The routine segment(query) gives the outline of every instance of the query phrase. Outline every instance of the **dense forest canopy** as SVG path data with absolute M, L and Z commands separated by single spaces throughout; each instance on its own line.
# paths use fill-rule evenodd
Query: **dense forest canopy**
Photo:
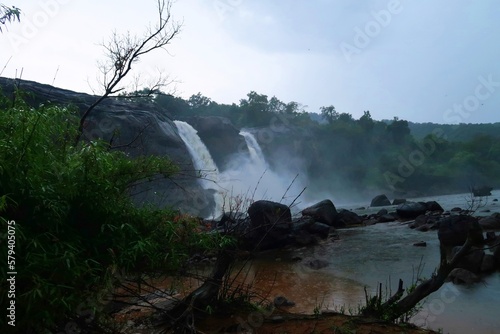
M 352 114 L 336 110 L 333 105 L 321 107 L 318 114 L 306 112 L 304 106 L 295 101 L 287 102 L 252 91 L 237 104 L 220 104 L 200 93 L 193 95 L 187 100 L 160 92 L 151 99 L 167 110 L 173 118 L 185 119 L 196 116 L 220 116 L 229 118 L 237 127 L 257 129 L 276 126 L 279 122 L 279 127 L 288 131 L 277 131 L 271 143 L 265 143 L 263 148 L 272 163 L 277 161 L 271 157 L 287 152 L 295 157 L 300 156 L 303 160 L 313 190 L 328 191 L 334 188 L 341 188 L 349 194 L 364 194 L 368 196 L 379 190 L 391 191 L 395 194 L 408 195 L 433 194 L 444 192 L 464 192 L 471 187 L 485 185 L 496 187 L 500 185 L 500 177 L 497 172 L 500 168 L 500 123 L 488 124 L 460 124 L 456 125 L 427 123 L 423 124 L 412 123 L 397 117 L 391 120 L 374 120 L 370 112 L 365 110 L 359 119 L 355 119 Z

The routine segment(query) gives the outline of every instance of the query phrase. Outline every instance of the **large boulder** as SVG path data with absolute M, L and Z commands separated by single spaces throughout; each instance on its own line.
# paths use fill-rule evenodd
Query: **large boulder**
M 444 212 L 444 210 L 441 205 L 438 202 L 434 201 L 429 201 L 425 202 L 426 211 L 437 212 Z
M 498 268 L 496 261 L 493 255 L 489 254 L 485 254 L 483 258 L 483 260 L 481 264 L 480 271 L 483 273 L 490 273 L 494 271 Z
M 483 261 L 485 254 L 484 250 L 476 248 L 472 250 L 468 253 L 457 263 L 456 267 L 465 269 L 476 274 L 481 273 L 481 265 Z M 460 251 L 461 246 L 457 246 L 453 248 L 451 256 L 452 257 Z
M 499 230 L 500 228 L 500 213 L 493 213 L 493 214 L 487 217 L 481 218 L 479 221 L 479 223 L 483 229 L 488 230 Z
M 216 116 L 197 116 L 188 118 L 186 121 L 196 129 L 199 137 L 207 147 L 214 161 L 220 170 L 224 170 L 224 167 L 235 154 L 242 153 L 248 154 L 248 149 L 244 137 L 239 134 L 240 131 L 236 128 L 228 118 Z
M 328 199 L 326 199 L 315 204 L 301 211 L 303 216 L 309 216 L 313 218 L 319 222 L 330 226 L 339 227 L 336 223 L 336 217 L 338 213 L 332 201 Z
M 391 204 L 390 200 L 389 200 L 385 194 L 380 194 L 382 195 L 378 195 L 373 198 L 370 205 L 371 207 L 390 206 Z
M 405 203 L 407 200 L 403 198 L 397 198 L 393 200 L 392 205 L 399 205 Z
M 482 244 L 484 240 L 482 230 L 475 217 L 467 215 L 454 215 L 442 219 L 439 224 L 438 237 L 442 246 L 447 247 L 462 246 L 465 242 L 469 234 L 470 234 L 475 244 Z
M 325 224 L 318 222 L 314 222 L 313 224 L 307 225 L 306 230 L 310 233 L 314 235 L 317 235 L 324 239 L 328 237 L 330 233 L 333 228 Z
M 487 196 L 491 196 L 491 192 L 493 189 L 492 187 L 486 186 L 481 186 L 479 187 L 474 187 L 472 190 L 474 196 L 476 197 Z
M 354 212 L 347 210 L 343 209 L 338 212 L 338 213 L 335 220 L 334 226 L 337 227 L 345 227 L 351 225 L 359 225 L 363 223 L 363 219 L 357 214 Z
M 298 246 L 305 246 L 315 244 L 321 239 L 325 239 L 329 236 L 330 232 L 333 228 L 325 224 L 320 223 L 316 221 L 311 217 L 305 216 L 301 217 L 293 220 L 292 231 L 290 234 L 290 239 Z
M 411 219 L 413 219 L 421 215 L 426 213 L 427 209 L 425 205 L 421 203 L 417 202 L 407 202 L 398 206 L 396 210 L 397 213 L 400 218 Z
M 421 215 L 417 217 L 413 223 L 409 224 L 409 227 L 413 229 L 414 228 L 420 231 L 424 231 L 425 232 L 431 230 L 437 229 L 439 225 L 438 220 L 436 216 Z
M 451 281 L 455 284 L 460 284 L 471 285 L 473 284 L 481 281 L 481 278 L 475 274 L 465 269 L 461 268 L 456 268 L 452 270 L 448 276 L 447 281 Z
M 500 246 L 496 246 L 496 247 L 493 252 L 493 256 L 497 265 L 497 269 L 498 267 L 500 270 Z
M 383 223 L 389 222 L 393 222 L 393 221 L 397 220 L 397 218 L 395 214 L 391 213 L 387 213 L 387 214 L 382 215 L 377 218 L 378 222 Z
M 289 235 L 292 230 L 292 221 L 290 209 L 289 207 L 283 204 L 265 200 L 260 200 L 251 204 L 248 210 L 250 221 L 250 228 L 251 242 L 255 248 L 261 250 L 281 247 L 287 244 L 290 239 Z
M 318 240 L 310 233 L 307 230 L 304 229 L 300 230 L 295 230 L 290 240 L 293 241 L 294 245 L 299 247 L 308 246 L 316 244 Z

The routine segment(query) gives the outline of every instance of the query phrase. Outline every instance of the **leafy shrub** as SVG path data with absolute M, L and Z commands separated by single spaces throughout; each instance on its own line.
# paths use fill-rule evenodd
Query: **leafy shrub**
M 160 175 L 168 177 L 178 170 L 167 158 L 147 156 L 130 159 L 122 152 L 110 151 L 106 143 L 97 141 L 74 143 L 77 133 L 79 119 L 77 114 L 68 108 L 48 105 L 33 108 L 18 100 L 13 104 L 4 98 L 0 103 L 0 201 L 1 240 L 3 245 L 7 235 L 7 222 L 14 220 L 16 224 L 16 329 L 39 331 L 56 326 L 75 311 L 83 301 L 96 298 L 99 291 L 112 284 L 118 273 L 164 273 L 177 269 L 188 256 L 190 251 L 214 247 L 218 242 L 212 236 L 198 234 L 199 221 L 169 209 L 160 210 L 149 207 L 139 208 L 133 205 L 128 195 L 129 188 L 136 182 Z M 2 291 L 6 291 L 6 267 L 1 266 Z M 7 298 L 3 292 L 0 298 Z

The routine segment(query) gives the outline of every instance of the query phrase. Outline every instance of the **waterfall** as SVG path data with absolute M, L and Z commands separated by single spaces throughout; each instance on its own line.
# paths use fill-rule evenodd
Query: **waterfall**
M 266 199 L 274 201 L 286 201 L 295 197 L 302 190 L 298 180 L 293 186 L 291 183 L 296 176 L 286 168 L 282 168 L 278 171 L 275 170 L 268 164 L 260 146 L 253 134 L 242 129 L 239 134 L 244 137 L 249 154 L 245 152 L 233 157 L 221 176 L 223 180 L 222 187 L 226 189 L 232 189 L 234 194 L 240 194 L 248 197 L 252 200 Z
M 246 141 L 247 147 L 250 153 L 251 162 L 256 165 L 257 169 L 261 169 L 263 171 L 267 169 L 267 164 L 264 156 L 260 146 L 257 141 L 255 137 L 252 133 L 242 130 L 239 134 L 244 137 L 245 141 Z
M 264 156 L 261 148 L 253 134 L 242 129 L 239 134 L 245 139 L 246 146 L 249 153 L 243 151 L 239 154 L 232 157 L 221 175 L 223 189 L 231 189 L 231 196 L 241 196 L 245 199 L 255 200 L 264 199 L 272 199 L 276 198 L 274 192 L 276 188 L 276 174 L 269 170 L 269 167 Z
M 219 180 L 219 171 L 207 148 L 198 135 L 196 130 L 192 126 L 185 122 L 177 120 L 173 122 L 176 124 L 180 137 L 184 142 L 190 154 L 195 170 L 199 171 L 201 176 L 198 180 L 203 188 L 206 190 L 214 190 L 214 199 L 216 206 L 213 212 L 215 214 L 221 213 L 223 204 L 223 199 L 220 193 L 218 184 Z

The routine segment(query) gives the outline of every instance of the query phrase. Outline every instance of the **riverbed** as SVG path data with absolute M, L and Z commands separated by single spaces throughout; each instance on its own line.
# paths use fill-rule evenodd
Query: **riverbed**
M 295 312 L 313 313 L 315 309 L 327 309 L 348 312 L 356 312 L 365 299 L 365 286 L 369 294 L 374 294 L 381 282 L 383 292 L 389 294 L 396 291 L 399 278 L 403 280 L 406 288 L 419 278 L 424 279 L 430 277 L 439 263 L 439 243 L 436 231 L 421 232 L 410 229 L 405 223 L 395 222 L 364 227 L 338 230 L 338 237 L 324 242 L 316 246 L 292 251 L 275 251 L 262 254 L 252 262 L 249 272 L 249 277 L 255 277 L 254 285 L 262 295 L 276 296 L 283 295 L 297 304 L 289 310 Z M 458 286 L 448 283 L 426 299 L 421 311 L 411 319 L 417 325 L 435 330 L 442 329 L 444 333 L 462 334 L 475 333 L 498 333 L 500 326 L 499 308 L 500 304 L 500 273 L 497 272 L 484 278 L 483 282 L 470 287 Z M 469 194 L 458 194 L 415 199 L 413 200 L 436 200 L 446 210 L 456 207 L 468 208 Z M 498 202 L 493 202 L 494 198 L 500 198 L 500 192 L 495 190 L 489 198 L 485 198 L 475 214 L 485 216 L 499 210 Z M 306 264 L 314 259 L 328 262 L 327 266 L 318 270 L 311 269 Z M 425 240 L 427 247 L 417 247 L 412 244 Z M 351 206 L 357 207 L 359 202 Z

